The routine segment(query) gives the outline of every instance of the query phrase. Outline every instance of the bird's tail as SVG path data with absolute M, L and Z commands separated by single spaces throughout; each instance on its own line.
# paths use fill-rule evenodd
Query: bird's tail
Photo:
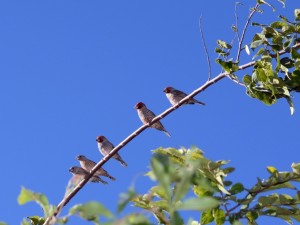
M 126 162 L 125 162 L 121 159 L 120 161 L 122 165 L 122 166 L 127 167 L 128 166 Z
M 126 162 L 122 160 L 122 159 L 118 154 L 117 156 L 115 155 L 117 160 L 123 165 L 121 166 L 127 167 L 128 166 Z
M 112 175 L 107 174 L 107 177 L 112 180 L 116 180 L 116 178 L 111 176 Z
M 206 103 L 196 100 L 195 103 L 199 104 L 204 106 L 205 104 Z
M 107 182 L 103 180 L 99 177 L 95 176 L 94 176 L 89 180 L 92 182 L 96 182 L 105 184 L 109 184 Z
M 107 184 L 109 183 L 105 181 L 100 178 L 99 182 L 104 183 L 102 184 Z
M 169 132 L 168 131 L 164 129 L 165 130 L 163 130 L 166 135 L 171 138 L 171 136 Z

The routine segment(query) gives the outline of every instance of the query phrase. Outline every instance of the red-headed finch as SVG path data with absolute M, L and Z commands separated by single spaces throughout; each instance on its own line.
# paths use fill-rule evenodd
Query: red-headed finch
M 82 168 L 90 172 L 92 169 L 96 164 L 95 162 L 87 158 L 83 155 L 79 155 L 78 157 L 77 155 L 77 160 L 78 160 Z M 106 170 L 101 167 L 96 171 L 97 172 L 93 175 L 98 176 L 103 176 L 107 177 L 112 180 L 117 180 L 109 174 Z
M 81 178 L 82 179 L 89 175 L 89 172 L 82 168 L 77 166 L 74 166 L 69 169 L 69 171 L 75 176 L 77 176 Z M 95 175 L 94 175 L 88 180 L 91 182 L 100 182 L 104 184 L 108 184 L 107 182 L 103 180 L 99 177 Z
M 166 95 L 170 102 L 173 106 L 177 104 L 179 102 L 184 98 L 188 95 L 187 94 L 183 92 L 172 87 L 167 87 L 162 91 L 166 93 Z M 194 98 L 190 98 L 185 104 L 193 104 L 197 103 L 198 104 L 205 105 L 205 103 L 199 101 Z
M 138 115 L 143 124 L 147 124 L 151 122 L 155 116 L 155 115 L 152 111 L 148 109 L 144 103 L 140 102 L 135 105 L 135 109 L 137 109 Z M 164 127 L 160 121 L 158 121 L 156 122 L 149 127 L 151 127 L 157 129 L 157 130 L 165 132 L 166 135 L 170 137 L 172 137 L 171 136 L 167 130 Z
M 96 140 L 98 143 L 98 148 L 101 154 L 104 156 L 108 155 L 114 148 L 114 145 L 103 136 L 98 136 L 96 139 Z M 117 160 L 122 164 L 122 166 L 126 167 L 127 165 L 127 163 L 123 161 L 123 160 L 119 154 L 117 153 L 112 156 L 112 157 Z

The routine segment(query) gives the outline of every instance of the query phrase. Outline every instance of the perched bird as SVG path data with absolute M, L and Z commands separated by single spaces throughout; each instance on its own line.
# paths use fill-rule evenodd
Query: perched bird
M 96 164 L 95 162 L 87 158 L 83 155 L 79 155 L 78 157 L 77 155 L 77 159 L 80 163 L 81 167 L 87 171 L 91 171 L 92 169 Z M 106 170 L 100 167 L 96 172 L 94 175 L 97 176 L 103 176 L 107 177 L 112 180 L 116 180 L 115 178 L 110 175 L 109 174 Z
M 89 172 L 82 168 L 77 166 L 74 166 L 69 169 L 69 170 L 72 174 L 79 177 L 83 179 L 84 178 L 89 175 Z M 99 177 L 95 175 L 94 175 L 88 180 L 91 182 L 100 182 L 104 184 L 108 184 L 107 182 L 103 180 Z
M 170 102 L 173 106 L 177 104 L 179 102 L 184 98 L 188 95 L 187 94 L 183 92 L 172 87 L 167 87 L 162 91 L 166 93 L 166 95 Z M 205 105 L 205 103 L 199 101 L 194 98 L 190 98 L 185 104 L 193 104 L 197 103 L 198 104 Z
M 150 110 L 148 109 L 144 103 L 140 102 L 135 105 L 135 110 L 136 108 L 139 116 L 139 117 L 143 124 L 145 124 L 149 123 L 155 118 L 155 114 Z M 158 121 L 156 122 L 149 127 L 151 127 L 157 129 L 157 130 L 165 132 L 166 135 L 170 137 L 171 137 L 170 133 L 166 130 L 160 121 Z
M 109 154 L 114 148 L 114 145 L 109 141 L 108 141 L 106 137 L 102 136 L 98 136 L 96 140 L 98 143 L 98 148 L 101 154 L 105 156 Z M 127 163 L 123 161 L 123 160 L 119 154 L 117 153 L 112 156 L 112 157 L 119 161 L 122 165 L 122 166 L 126 167 L 127 165 Z

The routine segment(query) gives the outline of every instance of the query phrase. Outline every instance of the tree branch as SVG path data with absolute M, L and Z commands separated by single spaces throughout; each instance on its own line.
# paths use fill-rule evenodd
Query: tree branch
M 207 60 L 208 66 L 208 82 L 211 78 L 211 66 L 209 54 L 207 48 L 204 37 L 202 27 L 202 16 L 200 16 L 199 21 L 199 28 L 201 36 L 202 41 L 204 48 Z
M 238 49 L 237 53 L 236 62 L 238 62 L 240 58 L 240 55 L 242 46 L 245 36 L 246 31 L 249 24 L 254 14 L 257 10 L 260 5 L 261 4 L 257 3 L 249 15 L 243 30 L 242 33 L 241 37 L 238 44 Z
M 240 39 L 238 25 L 238 19 L 237 8 L 240 3 L 236 2 L 235 6 L 235 10 L 234 15 L 235 13 L 235 21 L 236 19 L 235 23 L 236 29 L 236 34 L 238 41 L 238 43 L 240 43 Z
M 133 139 L 136 137 L 151 125 L 165 117 L 188 101 L 188 100 L 192 98 L 201 92 L 202 92 L 215 83 L 216 83 L 225 77 L 227 77 L 230 75 L 226 72 L 225 72 L 218 75 L 214 78 L 208 81 L 203 85 L 188 95 L 184 98 L 177 104 L 169 108 L 154 118 L 150 123 L 143 125 L 136 130 L 127 137 L 118 145 L 107 155 L 100 160 L 90 172 L 89 175 L 84 178 L 68 195 L 64 197 L 62 201 L 57 205 L 57 209 L 53 216 L 47 218 L 43 225 L 48 225 L 50 221 L 53 221 L 58 216 L 62 209 L 84 186 L 88 181 L 95 173 L 102 166 L 119 151 L 125 146 Z M 243 70 L 250 67 L 254 65 L 256 61 L 251 61 L 251 62 L 241 65 L 238 70 Z M 300 42 L 292 47 L 296 49 L 300 47 Z M 283 50 L 278 53 L 281 55 L 287 52 L 287 50 Z

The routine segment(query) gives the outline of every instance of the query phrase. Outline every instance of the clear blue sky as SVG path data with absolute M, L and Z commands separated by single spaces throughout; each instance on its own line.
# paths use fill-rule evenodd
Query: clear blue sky
M 203 15 L 203 28 L 212 60 L 216 57 L 213 53 L 217 39 L 231 40 L 233 34 L 230 27 L 234 22 L 234 1 L 170 1 L 69 1 L 32 1 L 0 1 L 0 98 L 1 108 L 0 115 L 1 148 L 2 160 L 0 167 L 2 174 L 0 219 L 11 224 L 19 224 L 23 217 L 42 214 L 40 207 L 33 203 L 22 206 L 17 205 L 17 197 L 22 186 L 46 194 L 52 204 L 56 204 L 62 199 L 66 185 L 71 176 L 67 169 L 77 164 L 76 155 L 83 154 L 97 161 L 101 159 L 95 140 L 97 135 L 103 134 L 116 144 L 141 125 L 133 105 L 139 101 L 143 102 L 156 113 L 160 113 L 170 106 L 162 90 L 167 85 L 189 92 L 203 84 L 207 78 L 207 65 L 198 28 L 199 15 Z M 274 166 L 281 170 L 290 170 L 291 162 L 299 162 L 299 132 L 300 112 L 299 95 L 294 95 L 296 114 L 291 117 L 286 100 L 281 100 L 273 107 L 268 107 L 246 95 L 243 88 L 228 80 L 223 80 L 196 97 L 200 100 L 206 102 L 207 106 L 184 106 L 161 121 L 173 137 L 169 139 L 164 133 L 148 129 L 119 152 L 129 165 L 125 170 L 115 159 L 103 166 L 118 180 L 107 185 L 88 184 L 69 204 L 83 203 L 92 200 L 98 200 L 114 212 L 119 194 L 124 191 L 134 182 L 138 192 L 144 193 L 153 183 L 143 176 L 148 167 L 152 149 L 159 147 L 175 147 L 196 145 L 205 151 L 205 156 L 214 160 L 231 159 L 230 165 L 238 169 L 228 179 L 244 182 L 248 188 L 255 183 L 256 177 L 267 178 L 266 166 Z M 298 1 L 289 1 L 283 10 L 277 1 L 271 1 L 281 13 L 292 19 Z M 256 1 L 247 1 L 240 9 L 240 24 L 244 21 L 250 7 Z M 266 21 L 276 19 L 270 8 L 266 8 Z M 220 73 L 220 68 L 213 63 L 213 75 Z M 69 224 L 86 224 L 77 219 L 72 219 Z M 242 57 L 242 62 L 249 62 L 251 57 Z M 286 224 L 275 219 L 276 224 Z M 261 19 L 259 14 L 254 20 Z

